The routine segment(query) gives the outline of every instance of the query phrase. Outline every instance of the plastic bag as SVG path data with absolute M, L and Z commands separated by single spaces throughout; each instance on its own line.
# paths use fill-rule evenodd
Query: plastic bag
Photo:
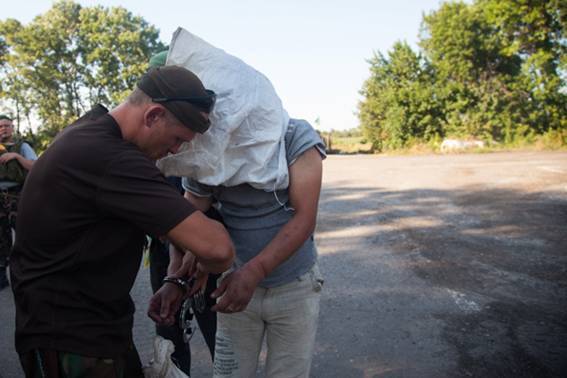
M 285 148 L 285 133 L 288 127 L 289 117 L 269 80 L 262 74 L 239 59 L 213 46 L 182 28 L 178 28 L 171 42 L 166 64 L 183 66 L 196 74 L 207 88 L 212 89 L 217 95 L 216 105 L 210 115 L 211 127 L 206 133 L 196 136 L 192 142 L 184 144 L 178 153 L 161 159 L 157 165 L 165 175 L 186 176 L 204 184 L 216 186 L 220 185 L 231 186 L 247 183 L 258 189 L 269 191 L 287 188 L 289 182 Z
M 143 368 L 144 376 L 146 378 L 190 378 L 174 364 L 171 358 L 171 354 L 174 352 L 175 348 L 173 344 L 170 340 L 165 339 L 160 336 L 156 336 L 154 340 L 154 350 L 153 357 L 149 364 Z

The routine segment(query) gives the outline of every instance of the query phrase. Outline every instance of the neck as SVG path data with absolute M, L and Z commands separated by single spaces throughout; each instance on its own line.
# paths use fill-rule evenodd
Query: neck
M 139 130 L 139 126 L 143 123 L 143 113 L 139 112 L 135 106 L 125 101 L 109 112 L 110 116 L 112 116 L 117 123 L 121 131 L 123 139 L 124 139 L 135 144 Z

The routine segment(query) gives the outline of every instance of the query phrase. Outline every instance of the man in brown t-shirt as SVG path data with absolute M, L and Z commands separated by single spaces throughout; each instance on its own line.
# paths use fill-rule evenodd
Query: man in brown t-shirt
M 181 144 L 192 140 L 196 132 L 203 133 L 209 126 L 208 116 L 214 104 L 215 94 L 205 89 L 197 77 L 185 68 L 171 66 L 149 70 L 128 99 L 110 112 L 99 105 L 61 132 L 36 163 L 23 188 L 16 228 L 16 240 L 11 261 L 11 272 L 16 309 L 16 348 L 27 376 L 48 372 L 47 377 L 68 376 L 70 370 L 81 375 L 128 377 L 141 375 L 140 362 L 132 342 L 132 329 L 134 306 L 129 294 L 139 267 L 145 234 L 167 238 L 173 243 L 197 257 L 199 271 L 222 272 L 231 265 L 234 255 L 232 243 L 224 228 L 195 209 L 169 184 L 155 166 L 155 160 L 177 151 Z M 186 293 L 185 281 L 174 276 L 164 278 L 164 284 L 151 300 L 149 314 L 157 323 L 170 324 L 181 300 Z

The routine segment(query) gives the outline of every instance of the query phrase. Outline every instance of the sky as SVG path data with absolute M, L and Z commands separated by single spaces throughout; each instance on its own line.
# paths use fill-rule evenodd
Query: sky
M 387 53 L 396 41 L 406 41 L 416 49 L 423 14 L 439 8 L 440 0 L 263 0 L 219 0 L 215 1 L 173 0 L 74 0 L 84 6 L 122 6 L 134 14 L 140 16 L 160 30 L 160 39 L 168 45 L 174 31 L 180 26 L 212 44 L 241 59 L 269 78 L 291 117 L 305 119 L 321 130 L 343 130 L 358 127 L 357 105 L 361 98 L 358 92 L 369 75 L 369 60 L 375 52 Z M 0 12 L 0 19 L 14 18 L 25 24 L 51 7 L 53 2 L 49 0 L 5 1 Z

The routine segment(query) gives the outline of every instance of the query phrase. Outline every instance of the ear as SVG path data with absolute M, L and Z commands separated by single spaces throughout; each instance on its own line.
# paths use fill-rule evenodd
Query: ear
M 148 107 L 145 112 L 144 115 L 145 126 L 150 128 L 152 127 L 160 121 L 165 115 L 165 109 L 160 105 L 156 104 Z

